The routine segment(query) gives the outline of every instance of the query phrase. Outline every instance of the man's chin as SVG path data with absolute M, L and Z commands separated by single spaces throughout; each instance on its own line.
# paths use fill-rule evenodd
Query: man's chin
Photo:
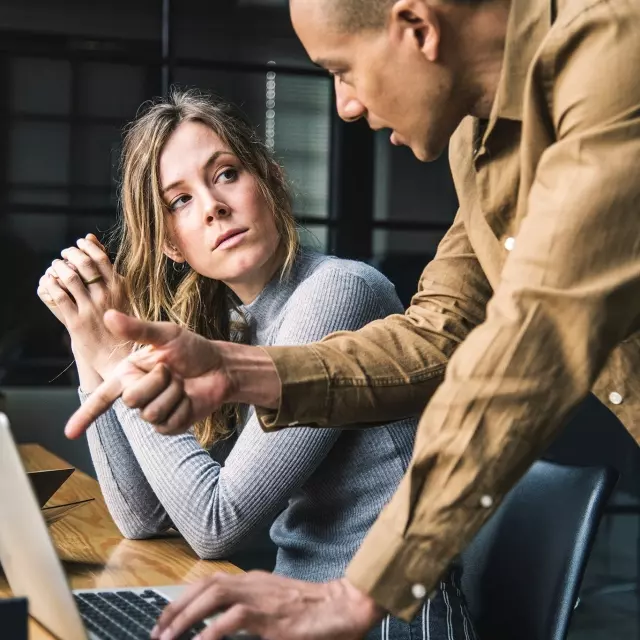
M 418 160 L 422 162 L 431 162 L 437 160 L 444 152 L 447 146 L 437 145 L 418 145 L 412 144 L 408 145 L 416 158 Z

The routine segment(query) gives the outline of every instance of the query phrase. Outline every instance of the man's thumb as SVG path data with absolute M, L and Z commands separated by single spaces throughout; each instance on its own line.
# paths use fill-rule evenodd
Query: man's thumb
M 104 316 L 104 321 L 107 328 L 115 337 L 143 344 L 150 344 L 156 346 L 161 346 L 176 338 L 180 331 L 179 327 L 173 323 L 165 322 L 150 322 L 141 320 L 114 310 L 108 310 Z

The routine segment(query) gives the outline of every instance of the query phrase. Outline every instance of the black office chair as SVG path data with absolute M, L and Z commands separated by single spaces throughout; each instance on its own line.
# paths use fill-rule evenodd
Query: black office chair
M 472 618 L 481 640 L 565 640 L 586 564 L 604 506 L 616 483 L 618 474 L 610 468 L 570 467 L 541 461 L 535 463 L 508 495 L 497 511 L 462 555 L 463 573 L 462 582 Z

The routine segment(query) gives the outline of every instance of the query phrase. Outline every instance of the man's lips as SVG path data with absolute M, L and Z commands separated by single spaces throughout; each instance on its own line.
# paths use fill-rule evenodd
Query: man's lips
M 390 137 L 390 141 L 393 145 L 397 146 L 405 144 L 399 135 L 395 130 L 391 129 Z M 390 129 L 390 127 L 382 126 L 375 126 L 369 122 L 369 125 L 372 130 L 376 132 L 380 131 L 384 129 Z
M 218 237 L 214 246 L 214 250 L 218 248 L 226 243 L 233 238 L 234 238 L 247 232 L 247 229 L 233 229 L 235 230 L 230 230 L 222 234 Z

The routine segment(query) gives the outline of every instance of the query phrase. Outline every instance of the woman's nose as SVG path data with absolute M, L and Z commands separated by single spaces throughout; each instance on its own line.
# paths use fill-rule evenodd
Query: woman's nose
M 227 218 L 230 214 L 230 209 L 224 204 L 216 201 L 212 201 L 207 207 L 205 217 L 207 223 L 210 223 L 217 219 Z

